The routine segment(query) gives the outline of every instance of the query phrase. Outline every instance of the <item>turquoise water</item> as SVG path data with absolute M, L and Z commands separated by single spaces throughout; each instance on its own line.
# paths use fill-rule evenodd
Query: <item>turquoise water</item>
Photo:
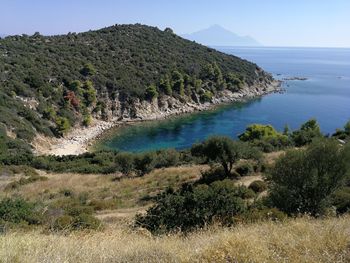
M 292 130 L 297 128 L 304 122 L 311 118 L 317 118 L 324 133 L 333 133 L 335 129 L 343 126 L 350 118 L 350 49 L 294 48 L 227 48 L 219 50 L 238 56 L 256 63 L 277 78 L 294 77 L 308 77 L 306 81 L 293 80 L 284 82 L 285 94 L 273 94 L 243 103 L 235 103 L 231 105 L 224 106 L 212 111 L 197 113 L 161 121 L 151 122 L 120 128 L 108 139 L 101 143 L 105 148 L 136 152 L 167 148 L 185 149 L 189 147 L 194 143 L 203 140 L 211 135 L 227 135 L 233 138 L 244 131 L 247 125 L 254 123 L 271 124 L 281 131 L 287 123 Z

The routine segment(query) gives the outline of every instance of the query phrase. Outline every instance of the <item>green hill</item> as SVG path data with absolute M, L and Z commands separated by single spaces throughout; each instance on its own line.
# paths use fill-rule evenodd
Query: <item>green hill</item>
M 138 24 L 134 25 L 117 25 L 94 31 L 56 36 L 43 36 L 38 33 L 31 36 L 11 36 L 0 40 L 0 134 L 30 142 L 38 132 L 50 136 L 60 136 L 76 124 L 89 124 L 91 117 L 107 119 L 114 115 L 122 114 L 124 110 L 137 101 L 151 101 L 158 97 L 168 96 L 182 102 L 191 101 L 197 103 L 210 102 L 213 96 L 220 96 L 220 91 L 227 90 L 237 92 L 244 87 L 248 87 L 262 83 L 266 84 L 272 81 L 272 77 L 254 64 L 231 55 L 227 55 L 212 49 L 181 38 L 168 29 L 162 31 L 156 28 Z M 121 107 L 116 114 L 116 107 Z

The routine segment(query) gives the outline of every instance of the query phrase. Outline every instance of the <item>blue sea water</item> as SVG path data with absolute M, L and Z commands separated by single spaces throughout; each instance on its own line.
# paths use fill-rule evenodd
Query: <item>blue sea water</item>
M 316 48 L 219 48 L 223 52 L 234 55 L 256 63 L 265 70 L 273 74 L 275 78 L 306 77 L 306 81 L 292 80 L 284 82 L 285 94 L 272 94 L 243 103 L 235 103 L 221 107 L 215 110 L 197 113 L 155 122 L 148 122 L 117 129 L 114 134 L 102 142 L 102 146 L 106 148 L 126 151 L 137 152 L 166 148 L 184 149 L 189 147 L 194 143 L 203 140 L 212 135 L 227 135 L 233 138 L 244 131 L 247 126 L 252 123 L 271 124 L 277 129 L 281 131 L 286 124 L 292 129 L 297 129 L 304 122 L 311 118 L 316 118 L 320 124 L 322 130 L 326 135 L 334 132 L 336 128 L 341 128 L 350 118 L 350 49 Z

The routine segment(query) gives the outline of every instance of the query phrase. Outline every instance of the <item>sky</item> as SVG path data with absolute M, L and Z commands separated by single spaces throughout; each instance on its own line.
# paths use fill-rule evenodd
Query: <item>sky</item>
M 140 23 L 155 26 L 161 28 L 170 27 L 178 34 L 191 33 L 208 27 L 216 23 L 239 35 L 248 35 L 254 38 L 266 46 L 338 47 L 350 47 L 350 0 L 0 0 L 0 34 L 32 34 L 37 31 L 45 35 L 62 34 L 70 32 L 80 32 L 118 24 Z

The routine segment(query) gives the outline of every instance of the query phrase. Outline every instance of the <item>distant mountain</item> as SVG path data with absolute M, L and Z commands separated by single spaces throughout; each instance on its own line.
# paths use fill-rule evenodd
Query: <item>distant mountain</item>
M 189 40 L 195 41 L 204 45 L 211 46 L 261 46 L 261 43 L 249 36 L 240 36 L 218 25 L 214 25 L 206 29 L 195 32 L 191 34 L 185 34 L 181 36 Z
M 6 34 L 0 34 L 0 38 L 3 38 L 7 36 Z

